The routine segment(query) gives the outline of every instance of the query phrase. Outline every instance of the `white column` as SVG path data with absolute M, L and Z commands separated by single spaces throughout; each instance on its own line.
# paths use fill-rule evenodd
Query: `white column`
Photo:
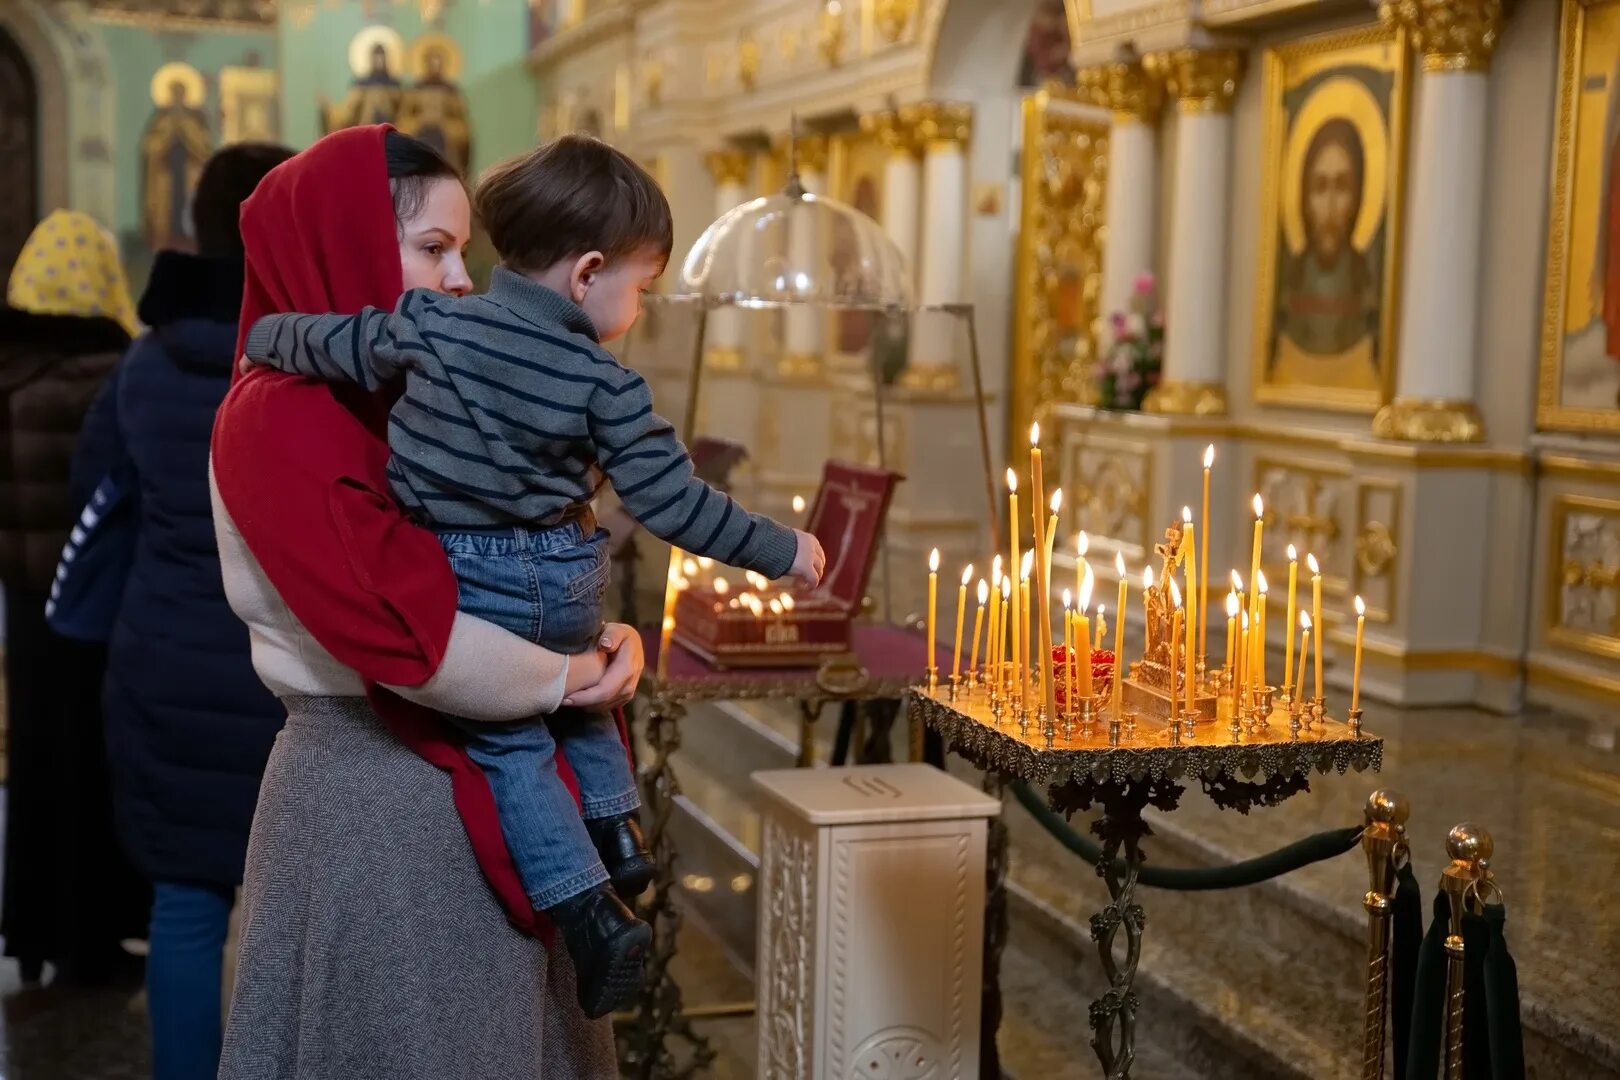
M 1396 359 L 1398 367 L 1396 400 L 1376 415 L 1372 431 L 1380 437 L 1423 442 L 1476 442 L 1484 439 L 1484 428 L 1475 403 L 1479 295 L 1477 274 L 1481 244 L 1489 97 L 1487 72 L 1502 18 L 1500 4 L 1494 0 L 1421 0 L 1410 5 L 1390 5 L 1387 17 L 1404 21 L 1423 56 L 1420 108 L 1415 130 L 1411 208 L 1406 222 L 1404 281 Z
M 779 374 L 794 377 L 814 377 L 825 370 L 825 335 L 828 312 L 822 307 L 796 306 L 787 309 L 784 316 L 784 352 L 779 367 Z M 794 214 L 789 223 L 789 264 L 809 272 L 819 270 L 823 260 L 818 247 L 825 239 L 817 235 L 814 218 L 809 214 Z M 825 194 L 828 142 L 823 135 L 800 136 L 797 145 L 797 164 L 801 186 L 809 193 Z
M 704 160 L 715 182 L 715 196 L 714 215 L 716 219 L 747 200 L 748 182 L 752 174 L 752 158 L 745 150 L 728 149 L 709 153 Z M 722 307 L 711 312 L 707 321 L 705 364 L 710 370 L 741 370 L 745 365 L 743 348 L 743 313 L 733 307 Z
M 1172 189 L 1172 242 L 1164 290 L 1165 352 L 1162 382 L 1146 399 L 1144 409 L 1151 412 L 1208 415 L 1227 412 L 1225 377 L 1226 338 L 1225 324 L 1231 141 L 1231 106 L 1243 68 L 1243 54 L 1233 50 L 1186 50 L 1149 57 L 1150 67 L 1163 75 L 1177 101 L 1176 166 Z
M 972 132 L 972 111 L 969 105 L 929 103 L 902 109 L 901 118 L 913 125 L 924 148 L 922 175 L 923 204 L 920 262 L 918 269 L 918 300 L 923 304 L 949 304 L 963 301 L 968 182 L 967 144 Z M 924 312 L 915 319 L 908 368 L 903 378 L 906 385 L 950 390 L 960 384 L 958 329 L 960 320 L 948 314 Z
M 1091 92 L 1092 101 L 1112 111 L 1107 188 L 1107 239 L 1103 253 L 1100 308 L 1104 317 L 1128 309 L 1137 276 L 1155 268 L 1157 129 L 1162 87 L 1157 79 L 1145 71 L 1139 60 L 1112 63 L 1080 72 L 1081 83 Z
M 921 170 L 918 155 L 919 149 L 914 126 L 894 110 L 862 117 L 863 130 L 877 136 L 887 152 L 882 199 L 882 224 L 886 233 L 905 258 L 915 287 L 916 281 L 920 215 Z

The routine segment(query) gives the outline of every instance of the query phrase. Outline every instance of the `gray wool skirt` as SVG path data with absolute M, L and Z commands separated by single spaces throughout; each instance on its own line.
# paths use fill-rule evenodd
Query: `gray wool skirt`
M 362 698 L 285 698 L 289 717 L 268 761 L 247 852 L 236 977 L 219 1076 L 223 1080 L 507 1080 L 511 1078 L 607 1078 L 617 1075 L 610 1023 L 586 1020 L 576 1003 L 573 970 L 560 943 L 551 949 L 511 928 L 481 875 L 452 802 L 449 778 L 394 739 Z

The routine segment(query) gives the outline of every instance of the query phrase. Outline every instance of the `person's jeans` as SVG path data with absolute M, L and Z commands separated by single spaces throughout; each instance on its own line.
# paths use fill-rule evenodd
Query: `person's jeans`
M 157 881 L 154 886 L 146 975 L 154 1080 L 213 1080 L 218 1072 L 222 1038 L 222 974 L 225 942 L 235 889 L 220 886 Z
M 487 775 L 508 847 L 531 902 L 541 910 L 609 880 L 583 820 L 619 817 L 641 805 L 617 724 L 608 713 L 563 708 L 554 714 L 513 724 L 490 724 L 452 717 L 466 736 L 468 753 Z M 577 523 L 544 530 L 517 528 L 439 532 L 458 582 L 459 610 L 497 624 L 546 648 L 572 655 L 594 648 L 602 627 L 603 602 L 608 580 L 607 532 L 597 529 L 588 537 Z M 555 754 L 560 742 L 579 783 L 583 814 L 555 771 Z

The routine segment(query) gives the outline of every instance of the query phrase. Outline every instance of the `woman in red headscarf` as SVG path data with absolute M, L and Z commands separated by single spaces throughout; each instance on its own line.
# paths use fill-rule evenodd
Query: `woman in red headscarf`
M 217 416 L 212 458 L 215 516 L 227 596 L 252 633 L 255 669 L 287 707 L 288 719 L 265 772 L 248 852 L 237 975 L 220 1074 L 221 1080 L 283 1080 L 316 1075 L 361 1080 L 407 1077 L 608 1077 L 616 1074 L 611 1029 L 579 1011 L 566 953 L 544 941 L 504 846 L 487 784 L 433 710 L 501 722 L 554 710 L 559 704 L 617 705 L 632 691 L 643 665 L 638 638 L 625 626 L 608 627 L 600 654 L 564 658 L 455 610 L 455 581 L 436 537 L 406 521 L 392 499 L 383 473 L 388 399 L 257 369 L 239 379 Z M 435 153 L 383 126 L 336 132 L 271 172 L 242 210 L 247 276 L 241 327 L 268 313 L 391 307 L 406 286 L 461 293 L 471 287 L 461 261 L 471 217 L 460 179 Z

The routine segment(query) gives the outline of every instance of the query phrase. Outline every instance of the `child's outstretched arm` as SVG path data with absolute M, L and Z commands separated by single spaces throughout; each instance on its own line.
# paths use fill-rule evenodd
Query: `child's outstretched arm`
M 251 329 L 244 345 L 247 359 L 285 372 L 328 381 L 350 382 L 372 391 L 410 367 L 414 356 L 432 355 L 411 315 L 413 301 L 420 302 L 414 292 L 405 294 L 396 312 L 369 307 L 354 315 L 276 314 L 259 319 Z
M 814 539 L 762 515 L 747 512 L 730 497 L 696 477 L 687 451 L 675 436 L 672 425 L 653 411 L 650 390 L 641 375 L 617 365 L 604 367 L 587 405 L 587 419 L 601 465 L 626 509 L 653 534 L 685 551 L 778 579 L 792 571 L 813 587 L 820 572 L 806 573 L 813 564 L 808 551 L 802 559 L 799 551 L 809 543 L 820 554 Z

